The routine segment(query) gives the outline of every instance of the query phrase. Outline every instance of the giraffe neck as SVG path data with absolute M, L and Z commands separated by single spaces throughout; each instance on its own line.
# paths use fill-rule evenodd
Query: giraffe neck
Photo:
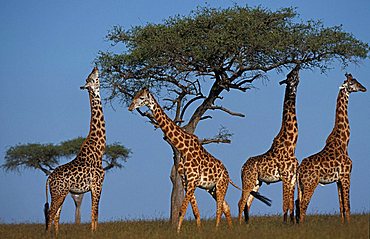
M 81 148 L 81 153 L 86 153 L 85 150 L 91 151 L 92 149 L 97 155 L 97 160 L 101 161 L 103 156 L 106 144 L 106 137 L 105 124 L 100 95 L 89 92 L 90 104 L 91 111 L 90 128 L 89 133 Z
M 298 128 L 296 116 L 296 87 L 293 91 L 288 85 L 286 87 L 284 100 L 282 120 L 282 125 L 280 130 L 278 134 L 274 139 L 274 143 L 283 143 L 287 141 L 291 142 L 291 144 L 293 147 L 293 151 L 294 151 L 298 135 Z
M 184 142 L 184 140 L 186 140 L 190 139 L 189 134 L 187 133 L 172 121 L 163 110 L 158 103 L 154 98 L 152 95 L 150 95 L 151 99 L 151 103 L 149 107 L 152 112 L 154 117 L 164 134 L 166 139 L 170 142 L 170 144 L 174 147 L 181 153 L 182 153 L 186 152 L 187 146 Z
M 348 116 L 348 111 L 347 113 L 348 106 L 349 94 L 346 89 L 341 89 L 339 92 L 337 99 L 336 112 L 334 128 L 329 136 L 326 141 L 326 145 L 327 144 L 334 141 L 342 147 L 347 148 L 349 142 L 350 134 L 350 130 Z

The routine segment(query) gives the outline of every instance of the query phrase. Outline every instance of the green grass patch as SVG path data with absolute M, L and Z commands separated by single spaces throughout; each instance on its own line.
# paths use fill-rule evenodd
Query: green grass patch
M 128 238 L 132 239 L 167 238 L 255 238 L 262 239 L 266 238 L 283 239 L 295 239 L 299 238 L 312 239 L 326 239 L 354 238 L 358 239 L 365 238 L 369 238 L 369 222 L 370 214 L 357 214 L 351 216 L 351 223 L 342 225 L 340 221 L 339 215 L 308 215 L 306 223 L 298 225 L 283 224 L 281 216 L 252 216 L 249 224 L 238 225 L 236 218 L 233 222 L 233 228 L 229 229 L 225 220 L 222 220 L 220 227 L 216 232 L 215 227 L 215 220 L 202 220 L 202 228 L 198 231 L 195 221 L 185 221 L 179 236 L 176 232 L 176 228 L 172 226 L 170 222 L 163 220 L 122 221 L 104 222 L 98 224 L 98 229 L 95 233 L 91 233 L 90 228 L 90 223 L 78 225 L 70 224 L 61 224 L 58 238 L 72 238 L 76 239 L 83 238 Z M 0 234 L 2 239 L 18 238 L 37 239 L 54 237 L 52 234 L 48 235 L 44 232 L 44 224 L 0 224 Z

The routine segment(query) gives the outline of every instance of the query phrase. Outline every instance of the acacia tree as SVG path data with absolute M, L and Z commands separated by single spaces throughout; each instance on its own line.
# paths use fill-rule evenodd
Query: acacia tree
M 304 69 L 320 68 L 323 73 L 329 69 L 332 63 L 338 61 L 345 67 L 350 63 L 356 63 L 368 57 L 369 45 L 356 39 L 351 33 L 344 32 L 340 26 L 326 27 L 319 21 L 302 21 L 292 7 L 273 11 L 259 7 L 254 8 L 234 6 L 226 9 L 199 8 L 188 15 L 171 17 L 158 24 L 149 23 L 143 26 L 135 26 L 127 30 L 120 26 L 113 27 L 107 36 L 115 51 L 100 52 L 95 62 L 101 68 L 102 86 L 108 93 L 107 100 L 116 100 L 126 105 L 130 103 L 134 94 L 144 86 L 150 88 L 153 93 L 163 99 L 165 109 L 172 115 L 172 119 L 188 133 L 193 133 L 200 121 L 212 118 L 209 113 L 213 110 L 218 110 L 230 115 L 244 117 L 244 114 L 232 111 L 221 104 L 224 94 L 233 90 L 245 92 L 252 87 L 253 82 L 260 78 L 267 77 L 267 73 L 272 70 L 280 71 L 298 64 Z M 176 226 L 180 207 L 184 196 L 181 181 L 176 171 L 180 156 L 173 146 L 174 164 L 171 171 L 171 179 L 173 186 L 171 197 L 171 220 Z M 214 138 L 203 139 L 201 143 L 229 143 L 231 134 L 223 128 Z M 141 115 L 148 118 L 152 124 L 157 125 L 150 112 L 138 111 Z M 186 119 L 185 114 L 190 117 Z
M 19 171 L 23 169 L 38 169 L 45 173 L 46 176 L 50 174 L 57 166 L 61 164 L 61 159 L 70 159 L 78 153 L 85 138 L 81 137 L 78 137 L 70 140 L 64 141 L 57 145 L 51 144 L 21 144 L 7 148 L 4 163 L 0 166 L 7 171 Z M 131 151 L 118 143 L 107 145 L 103 158 L 103 167 L 105 171 L 115 168 L 123 169 L 123 163 L 127 161 L 130 156 Z M 81 214 L 80 210 L 84 194 L 71 194 L 75 205 L 75 223 L 78 224 L 81 222 Z

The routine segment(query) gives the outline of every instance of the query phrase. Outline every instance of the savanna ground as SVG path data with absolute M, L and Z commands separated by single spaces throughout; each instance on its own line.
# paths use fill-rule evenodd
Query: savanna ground
M 75 239 L 82 238 L 138 238 L 142 239 L 159 238 L 246 238 L 260 239 L 269 238 L 277 239 L 281 238 L 288 239 L 306 238 L 323 239 L 328 238 L 332 239 L 349 238 L 357 239 L 364 238 L 369 238 L 369 225 L 370 213 L 352 215 L 350 224 L 341 225 L 339 215 L 309 215 L 305 224 L 295 225 L 283 225 L 281 216 L 252 216 L 249 225 L 239 225 L 235 218 L 232 230 L 228 228 L 224 219 L 218 231 L 214 230 L 215 220 L 202 220 L 202 228 L 198 231 L 196 227 L 195 221 L 185 221 L 183 225 L 181 233 L 177 235 L 176 231 L 167 220 L 139 221 L 124 221 L 104 222 L 99 224 L 97 232 L 91 233 L 89 223 L 79 225 L 69 224 L 61 224 L 58 238 L 71 238 Z M 49 238 L 54 236 L 44 234 L 44 224 L 0 224 L 0 238 L 25 238 L 30 239 Z

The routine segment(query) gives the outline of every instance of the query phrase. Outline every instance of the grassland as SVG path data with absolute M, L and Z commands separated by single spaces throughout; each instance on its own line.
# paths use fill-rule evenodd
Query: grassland
M 214 231 L 214 220 L 202 220 L 202 228 L 197 230 L 194 221 L 185 221 L 181 232 L 178 236 L 175 230 L 168 221 L 163 220 L 145 221 L 117 221 L 100 223 L 97 231 L 93 235 L 90 231 L 90 224 L 83 224 L 79 225 L 69 224 L 61 224 L 58 238 L 71 238 L 75 239 L 84 238 L 131 238 L 135 239 L 166 238 L 244 238 L 262 239 L 267 238 L 280 239 L 295 239 L 299 238 L 330 239 L 351 238 L 356 239 L 369 238 L 369 222 L 370 214 L 358 214 L 352 216 L 350 224 L 341 225 L 339 215 L 314 215 L 308 216 L 306 224 L 297 225 L 284 225 L 280 216 L 255 216 L 251 218 L 250 224 L 246 225 L 238 225 L 235 219 L 233 229 L 228 228 L 225 221 L 223 221 L 218 231 Z M 0 238 L 4 239 L 11 238 L 25 238 L 30 239 L 49 238 L 52 236 L 44 234 L 44 224 L 0 224 Z

